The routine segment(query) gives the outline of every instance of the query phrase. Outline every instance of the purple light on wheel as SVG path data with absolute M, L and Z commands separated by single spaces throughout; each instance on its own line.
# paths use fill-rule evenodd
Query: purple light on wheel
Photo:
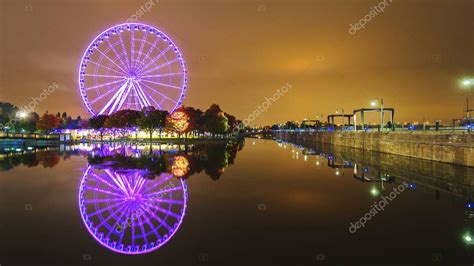
M 88 166 L 82 177 L 79 192 L 79 207 L 82 219 L 89 233 L 103 246 L 115 252 L 132 255 L 147 253 L 158 249 L 169 241 L 180 227 L 185 214 L 187 199 L 187 188 L 184 180 L 176 178 L 171 173 L 163 174 L 153 180 L 145 179 L 143 170 L 128 170 L 116 171 L 110 168 L 96 168 Z
M 78 74 L 78 84 L 81 97 L 87 109 L 92 115 L 109 114 L 119 110 L 126 109 L 140 110 L 144 107 L 150 106 L 171 112 L 180 106 L 184 99 L 187 87 L 187 83 L 185 63 L 182 55 L 171 39 L 162 32 L 151 26 L 139 23 L 124 23 L 107 29 L 94 38 L 85 51 L 80 62 Z

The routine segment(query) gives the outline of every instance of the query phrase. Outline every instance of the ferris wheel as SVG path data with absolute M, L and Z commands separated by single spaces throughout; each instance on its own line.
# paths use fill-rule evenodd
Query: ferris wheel
M 137 169 L 117 171 L 110 168 L 96 168 L 88 166 L 82 177 L 79 190 L 79 207 L 82 219 L 89 233 L 103 246 L 115 252 L 133 255 L 147 253 L 158 249 L 170 240 L 179 228 L 184 218 L 187 200 L 187 188 L 184 180 L 175 177 L 169 173 L 161 175 L 153 180 L 145 179 L 143 171 Z
M 124 23 L 107 29 L 94 38 L 85 51 L 81 60 L 78 76 L 78 84 L 82 100 L 88 111 L 93 115 L 105 114 L 109 115 L 119 110 L 126 109 L 140 110 L 144 107 L 152 106 L 159 109 L 171 112 L 181 105 L 186 93 L 187 83 L 185 62 L 181 53 L 171 39 L 162 32 L 152 26 L 139 23 Z

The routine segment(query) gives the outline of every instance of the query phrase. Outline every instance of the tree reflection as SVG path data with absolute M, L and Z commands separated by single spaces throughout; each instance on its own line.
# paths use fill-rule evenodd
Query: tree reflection
M 212 180 L 218 180 L 222 175 L 227 167 L 234 163 L 237 153 L 243 148 L 244 142 L 242 142 L 202 144 L 196 145 L 179 146 L 175 149 L 169 149 L 163 150 L 161 146 L 159 150 L 140 146 L 115 146 L 103 145 L 93 148 L 88 154 L 88 163 L 92 165 L 102 166 L 116 170 L 127 169 L 139 169 L 145 171 L 144 177 L 148 179 L 153 179 L 163 173 L 170 173 L 177 177 L 188 178 L 193 175 L 203 172 L 207 174 Z

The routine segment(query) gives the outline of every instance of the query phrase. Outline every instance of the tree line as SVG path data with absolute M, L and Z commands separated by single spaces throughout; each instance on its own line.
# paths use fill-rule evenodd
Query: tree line
M 15 106 L 9 103 L 0 103 L 0 123 L 9 127 L 2 127 L 12 132 L 38 132 L 47 133 L 59 129 L 94 129 L 100 134 L 101 140 L 106 131 L 112 131 L 114 135 L 117 133 L 124 133 L 139 130 L 145 131 L 149 135 L 151 140 L 153 133 L 157 132 L 161 138 L 162 132 L 175 133 L 180 137 L 191 134 L 199 136 L 207 132 L 214 136 L 221 136 L 238 132 L 239 127 L 242 125 L 242 121 L 236 119 L 236 117 L 223 111 L 217 104 L 212 104 L 207 110 L 203 111 L 200 109 L 188 106 L 181 106 L 171 113 L 151 107 L 146 107 L 139 111 L 127 109 L 117 111 L 109 115 L 97 115 L 87 119 L 82 119 L 79 115 L 74 119 L 65 112 L 55 114 L 51 114 L 47 111 L 41 116 L 34 112 L 17 115 L 22 112 Z

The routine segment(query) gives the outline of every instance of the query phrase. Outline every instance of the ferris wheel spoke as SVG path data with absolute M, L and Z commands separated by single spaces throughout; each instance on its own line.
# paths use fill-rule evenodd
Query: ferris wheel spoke
M 105 212 L 103 211 L 108 211 L 118 206 L 122 205 L 126 203 L 126 201 L 122 201 L 115 203 L 109 206 L 102 208 L 101 208 L 94 212 L 89 214 L 90 216 L 91 217 L 92 217 L 99 214 Z
M 149 217 L 144 217 L 144 218 L 146 222 L 149 226 L 149 227 L 153 229 L 152 231 L 157 238 L 160 239 L 161 237 L 162 236 L 158 234 L 157 231 L 158 228 L 154 226 L 151 222 Z M 148 207 L 146 207 L 140 206 L 140 207 L 144 213 L 145 211 L 146 213 L 146 209 L 144 209 Z
M 161 77 L 174 76 L 181 75 L 184 73 L 182 72 L 176 72 L 174 73 L 162 74 L 152 75 L 140 76 L 140 78 L 146 78 Z
M 122 211 L 121 215 L 116 219 L 116 224 L 114 226 L 113 230 L 109 230 L 108 235 L 107 233 L 107 238 L 110 238 L 110 236 L 113 232 L 117 232 L 117 225 L 120 225 L 120 228 L 122 228 L 122 232 L 123 234 L 125 230 L 122 225 L 124 224 L 119 222 L 121 221 L 121 220 L 125 215 L 127 212 L 127 216 L 130 210 L 128 207 L 126 211 Z
M 143 108 L 147 106 L 145 102 L 140 95 L 136 87 L 134 85 L 134 89 L 135 95 L 139 105 L 140 105 L 140 108 Z
M 147 235 L 144 229 L 142 219 L 141 221 L 141 216 L 143 215 L 138 215 L 137 217 L 138 223 L 140 227 L 142 234 L 142 238 L 144 241 L 146 246 L 147 244 L 148 246 L 148 239 L 146 235 Z M 144 221 L 145 221 L 145 219 L 147 218 L 143 217 Z
M 115 78 L 125 79 L 124 78 L 126 77 L 122 76 L 107 75 L 93 74 L 84 74 L 84 76 L 97 77 Z
M 156 210 L 174 218 L 179 219 L 180 217 L 180 216 L 168 210 L 167 210 L 155 205 L 151 205 L 150 207 Z
M 113 198 L 115 199 L 110 198 L 106 198 L 104 199 L 94 199 L 84 200 L 84 204 L 90 204 L 101 203 L 110 202 L 123 201 L 123 199 L 121 198 Z
M 179 190 L 181 188 L 179 187 L 174 187 L 169 189 L 163 190 L 161 190 L 157 192 L 147 194 L 148 198 L 150 196 L 160 195 L 161 194 L 167 193 L 173 191 Z
M 113 60 L 100 50 L 98 49 L 96 49 L 100 54 L 114 64 L 119 69 L 124 73 L 128 72 L 126 71 L 122 68 Z
M 142 79 L 142 81 L 152 83 L 157 85 L 166 87 L 170 88 L 177 89 L 181 90 L 183 88 L 181 87 L 168 84 L 166 84 L 158 82 L 151 81 L 146 79 Z
M 169 61 L 168 61 L 164 63 L 153 68 L 147 70 L 139 74 L 142 75 L 143 75 L 154 72 L 155 71 L 159 70 L 164 67 L 167 66 L 168 66 L 180 60 L 177 58 L 174 59 Z
M 154 182 L 156 183 L 146 188 L 147 189 L 142 192 L 144 193 L 149 193 L 147 192 L 162 184 L 172 178 L 174 177 L 172 176 L 174 175 L 170 174 L 165 178 L 164 178 L 159 182 Z
M 85 186 L 86 189 L 89 189 L 93 191 L 102 193 L 110 195 L 113 195 L 118 197 L 122 197 L 124 196 L 116 193 L 101 189 L 89 186 Z
M 90 101 L 91 104 L 93 104 L 102 99 L 106 97 L 112 93 L 113 93 L 113 90 L 108 90 L 107 92 L 96 98 Z
M 127 50 L 126 50 L 124 42 L 120 33 L 118 34 L 119 36 L 120 41 L 122 48 L 122 49 L 125 55 L 125 59 L 128 66 L 128 68 L 129 70 L 131 66 L 129 61 L 128 58 Z
M 99 115 L 103 114 L 113 102 L 117 100 L 117 98 L 121 97 L 122 94 L 126 87 L 128 83 L 128 80 L 127 80 L 112 97 L 102 109 L 99 113 Z
M 111 109 L 109 114 L 110 114 L 115 110 L 120 110 L 123 104 L 127 98 L 131 90 L 132 84 L 131 82 L 127 89 L 127 91 L 120 97 L 122 97 L 116 109 L 115 107 L 115 103 L 114 105 Z
M 106 169 L 105 171 L 107 175 L 111 178 L 114 183 L 118 185 L 125 194 L 126 195 L 128 196 L 129 194 L 127 187 L 123 181 L 124 177 L 123 179 L 121 175 L 115 173 L 111 173 L 110 169 Z
M 107 185 L 115 190 L 119 192 L 123 192 L 120 188 L 110 183 L 95 173 L 92 173 L 92 176 L 97 180 Z
M 171 46 L 168 46 L 167 48 L 162 51 L 154 58 L 147 64 L 139 70 L 139 74 L 147 74 L 142 72 L 145 71 L 149 68 L 148 67 L 150 66 L 156 62 L 159 59 L 167 52 L 171 49 Z
M 148 31 L 145 31 L 144 35 L 142 41 L 141 39 L 140 47 L 137 57 L 135 67 L 134 65 L 134 69 L 135 71 L 137 66 L 140 62 L 140 56 L 143 50 L 144 45 L 146 42 L 147 37 L 148 35 Z
M 145 189 L 143 192 L 144 193 L 149 193 L 147 192 L 162 184 L 172 178 L 174 177 L 172 176 L 174 175 L 170 174 L 168 175 L 167 176 L 167 177 L 162 179 L 162 180 L 159 181 L 161 182 L 155 182 L 155 184 L 153 184 Z
M 87 61 L 91 63 L 92 63 L 97 66 L 100 67 L 105 68 L 103 69 L 107 69 L 116 73 L 120 75 L 125 76 L 125 73 L 124 72 L 120 72 L 116 70 L 101 64 L 97 62 L 95 62 L 91 60 Z
M 105 171 L 106 173 L 118 187 L 120 187 L 123 192 L 127 195 L 128 195 L 128 192 L 120 176 L 114 172 L 115 173 L 111 173 L 110 169 L 106 169 Z
M 99 224 L 97 227 L 98 228 L 102 226 L 109 220 L 110 220 L 113 216 L 114 218 L 117 213 L 125 208 L 126 208 L 127 205 L 125 204 L 120 207 L 122 208 L 118 208 Z
M 144 87 L 149 89 L 158 94 L 164 98 L 169 100 L 174 103 L 177 103 L 177 101 L 175 101 L 164 94 L 149 86 L 143 83 L 142 84 Z M 160 104 L 159 106 L 161 106 Z
M 159 217 L 153 212 L 149 209 L 151 208 L 145 208 L 145 212 L 146 212 L 156 220 L 161 224 L 159 225 L 164 225 L 167 229 L 171 231 L 173 229 L 164 221 L 166 220 L 163 220 Z M 150 206 L 148 207 L 155 207 L 152 205 Z
M 134 31 L 135 30 L 131 29 L 131 69 L 135 68 L 134 67 L 134 46 L 135 40 L 134 35 Z
M 110 38 L 107 38 L 107 41 L 110 47 L 115 54 L 118 59 L 120 60 L 121 64 L 123 67 L 123 68 L 127 69 L 127 66 L 122 59 L 122 58 L 118 53 L 115 48 L 113 44 L 111 43 Z
M 153 201 L 156 201 L 162 203 L 179 204 L 184 204 L 184 201 L 180 200 L 166 199 L 153 198 Z
M 156 46 L 160 40 L 160 38 L 158 37 L 156 37 L 154 42 L 146 54 L 143 59 L 149 58 L 149 57 L 151 53 L 156 47 Z M 144 64 L 145 66 L 144 60 L 143 60 L 139 62 L 139 65 L 137 69 L 138 72 L 141 72 L 141 69 Z
M 87 87 L 84 89 L 88 91 L 90 90 L 99 88 L 105 86 L 107 86 L 119 83 L 119 82 L 123 82 L 123 80 L 117 80 L 119 81 L 114 81 L 101 84 L 96 85 L 91 87 Z
M 161 105 L 162 104 L 157 103 L 153 97 L 150 97 L 151 101 L 157 106 L 160 108 L 158 109 L 163 109 Z M 144 93 L 144 91 L 138 83 L 137 85 L 139 86 L 143 93 Z M 144 85 L 146 84 L 141 84 Z
M 142 89 L 137 82 L 133 83 L 135 84 L 134 86 L 137 91 L 137 94 L 140 95 L 141 95 L 141 97 L 144 102 L 147 106 L 151 106 L 151 104 L 146 95 Z

